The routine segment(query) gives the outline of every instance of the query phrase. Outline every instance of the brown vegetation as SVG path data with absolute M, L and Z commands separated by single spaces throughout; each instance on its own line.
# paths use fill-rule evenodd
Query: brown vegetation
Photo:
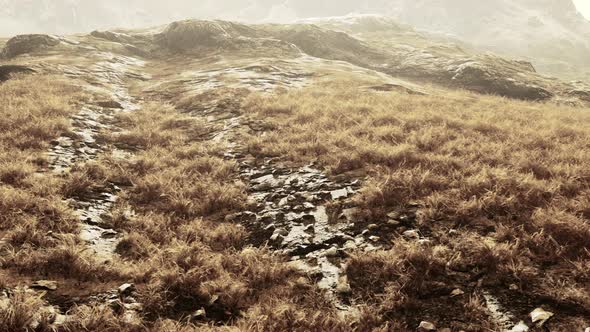
M 590 281 L 582 268 L 590 262 L 589 181 L 590 155 L 587 151 L 590 134 L 590 111 L 547 104 L 527 103 L 495 97 L 487 97 L 455 92 L 432 96 L 419 96 L 393 92 L 385 94 L 365 91 L 352 81 L 274 95 L 251 96 L 244 107 L 248 115 L 263 119 L 274 129 L 263 136 L 254 135 L 249 138 L 248 151 L 257 156 L 279 156 L 300 162 L 317 161 L 335 175 L 361 173 L 367 175 L 364 187 L 356 200 L 362 211 L 359 216 L 368 222 L 387 221 L 389 212 L 401 211 L 413 204 L 420 205 L 416 227 L 430 241 L 419 244 L 402 240 L 402 228 L 392 249 L 352 258 L 347 271 L 355 294 L 359 294 L 384 325 L 394 319 L 418 324 L 412 313 L 435 307 L 432 302 L 437 289 L 448 294 L 456 287 L 469 287 L 479 279 L 485 289 L 503 293 L 512 285 L 518 285 L 517 295 L 534 298 L 537 306 L 549 301 L 565 312 L 578 306 L 576 317 L 590 312 Z M 490 328 L 485 316 L 480 313 L 472 316 L 474 325 L 455 326 L 464 329 Z M 466 299 L 460 308 L 449 305 L 448 314 L 467 309 Z M 567 322 L 563 328 L 580 329 L 577 323 Z M 448 317 L 432 315 L 431 319 L 444 322 Z

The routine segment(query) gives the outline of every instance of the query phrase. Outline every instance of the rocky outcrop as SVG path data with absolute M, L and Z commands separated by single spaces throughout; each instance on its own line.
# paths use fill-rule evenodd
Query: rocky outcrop
M 300 55 L 300 51 L 293 44 L 275 38 L 253 27 L 246 25 L 232 22 L 222 21 L 186 20 L 172 23 L 165 28 L 162 32 L 155 35 L 154 38 L 155 44 L 168 51 L 184 53 L 189 52 L 197 52 L 206 50 L 225 51 L 245 51 L 266 50 L 261 54 L 274 55 Z
M 133 37 L 124 33 L 121 33 L 109 31 L 100 31 L 94 30 L 90 35 L 96 38 L 98 38 L 106 40 L 113 42 L 122 43 L 132 44 L 135 40 Z
M 343 32 L 336 31 L 322 28 L 312 24 L 297 24 L 295 25 L 273 25 L 263 26 L 261 29 L 274 38 L 282 40 L 293 44 L 300 48 L 303 52 L 316 57 L 334 60 L 338 60 L 350 62 L 359 65 L 366 65 L 372 62 L 378 62 L 386 60 L 384 55 L 368 46 L 361 41 Z
M 0 65 L 0 82 L 2 82 L 6 81 L 11 78 L 12 74 L 32 73 L 35 71 L 34 70 L 25 66 L 17 65 Z
M 23 54 L 30 53 L 41 50 L 56 46 L 60 43 L 60 39 L 49 35 L 37 34 L 30 34 L 26 35 L 21 35 L 11 38 L 6 44 L 2 52 L 2 56 L 6 58 L 12 58 Z

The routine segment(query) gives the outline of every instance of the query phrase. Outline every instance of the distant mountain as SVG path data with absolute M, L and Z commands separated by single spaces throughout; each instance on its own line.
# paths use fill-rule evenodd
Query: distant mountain
M 121 27 L 136 28 L 160 24 L 186 18 L 219 18 L 252 22 L 275 21 L 293 21 L 304 18 L 346 15 L 350 13 L 376 13 L 389 16 L 419 29 L 444 34 L 471 43 L 477 47 L 511 56 L 522 57 L 534 63 L 539 71 L 568 78 L 590 77 L 590 23 L 577 10 L 572 0 L 493 0 L 483 1 L 461 0 L 248 0 L 201 1 L 181 0 L 156 1 L 152 0 L 17 0 L 0 0 L 0 36 L 8 37 L 20 33 L 54 33 L 63 34 Z

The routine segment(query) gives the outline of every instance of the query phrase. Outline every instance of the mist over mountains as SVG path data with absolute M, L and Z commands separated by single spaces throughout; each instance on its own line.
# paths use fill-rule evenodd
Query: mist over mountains
M 366 0 L 362 1 L 342 0 L 227 0 L 221 1 L 205 0 L 197 2 L 188 0 L 153 1 L 135 0 L 122 1 L 116 0 L 93 1 L 89 0 L 0 0 L 0 36 L 8 37 L 16 34 L 29 33 L 49 33 L 62 34 L 88 32 L 96 29 L 127 28 L 136 28 L 169 23 L 173 21 L 187 18 L 222 19 L 249 22 L 290 22 L 305 18 L 346 15 L 353 13 L 386 15 L 421 30 L 452 36 L 484 49 L 533 61 L 539 70 L 555 75 L 565 73 L 578 73 L 580 67 L 590 67 L 590 22 L 579 13 L 572 0 L 497 0 L 482 2 L 463 0 Z

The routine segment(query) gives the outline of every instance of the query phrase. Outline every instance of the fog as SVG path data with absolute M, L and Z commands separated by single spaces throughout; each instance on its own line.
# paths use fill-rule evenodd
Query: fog
M 553 0 L 496 0 L 483 3 L 467 0 L 358 0 L 247 0 L 124 0 L 0 0 L 0 36 L 7 36 L 24 33 L 50 33 L 63 34 L 119 27 L 130 28 L 161 24 L 185 18 L 214 18 L 254 22 L 287 22 L 302 18 L 345 15 L 351 13 L 379 13 L 410 20 L 414 24 L 438 14 L 440 8 L 461 14 L 471 7 L 475 14 L 481 11 L 482 7 L 504 6 L 514 2 L 535 3 L 548 9 L 557 6 L 568 7 L 573 6 L 571 1 Z M 590 0 L 574 0 L 579 9 L 590 16 Z

